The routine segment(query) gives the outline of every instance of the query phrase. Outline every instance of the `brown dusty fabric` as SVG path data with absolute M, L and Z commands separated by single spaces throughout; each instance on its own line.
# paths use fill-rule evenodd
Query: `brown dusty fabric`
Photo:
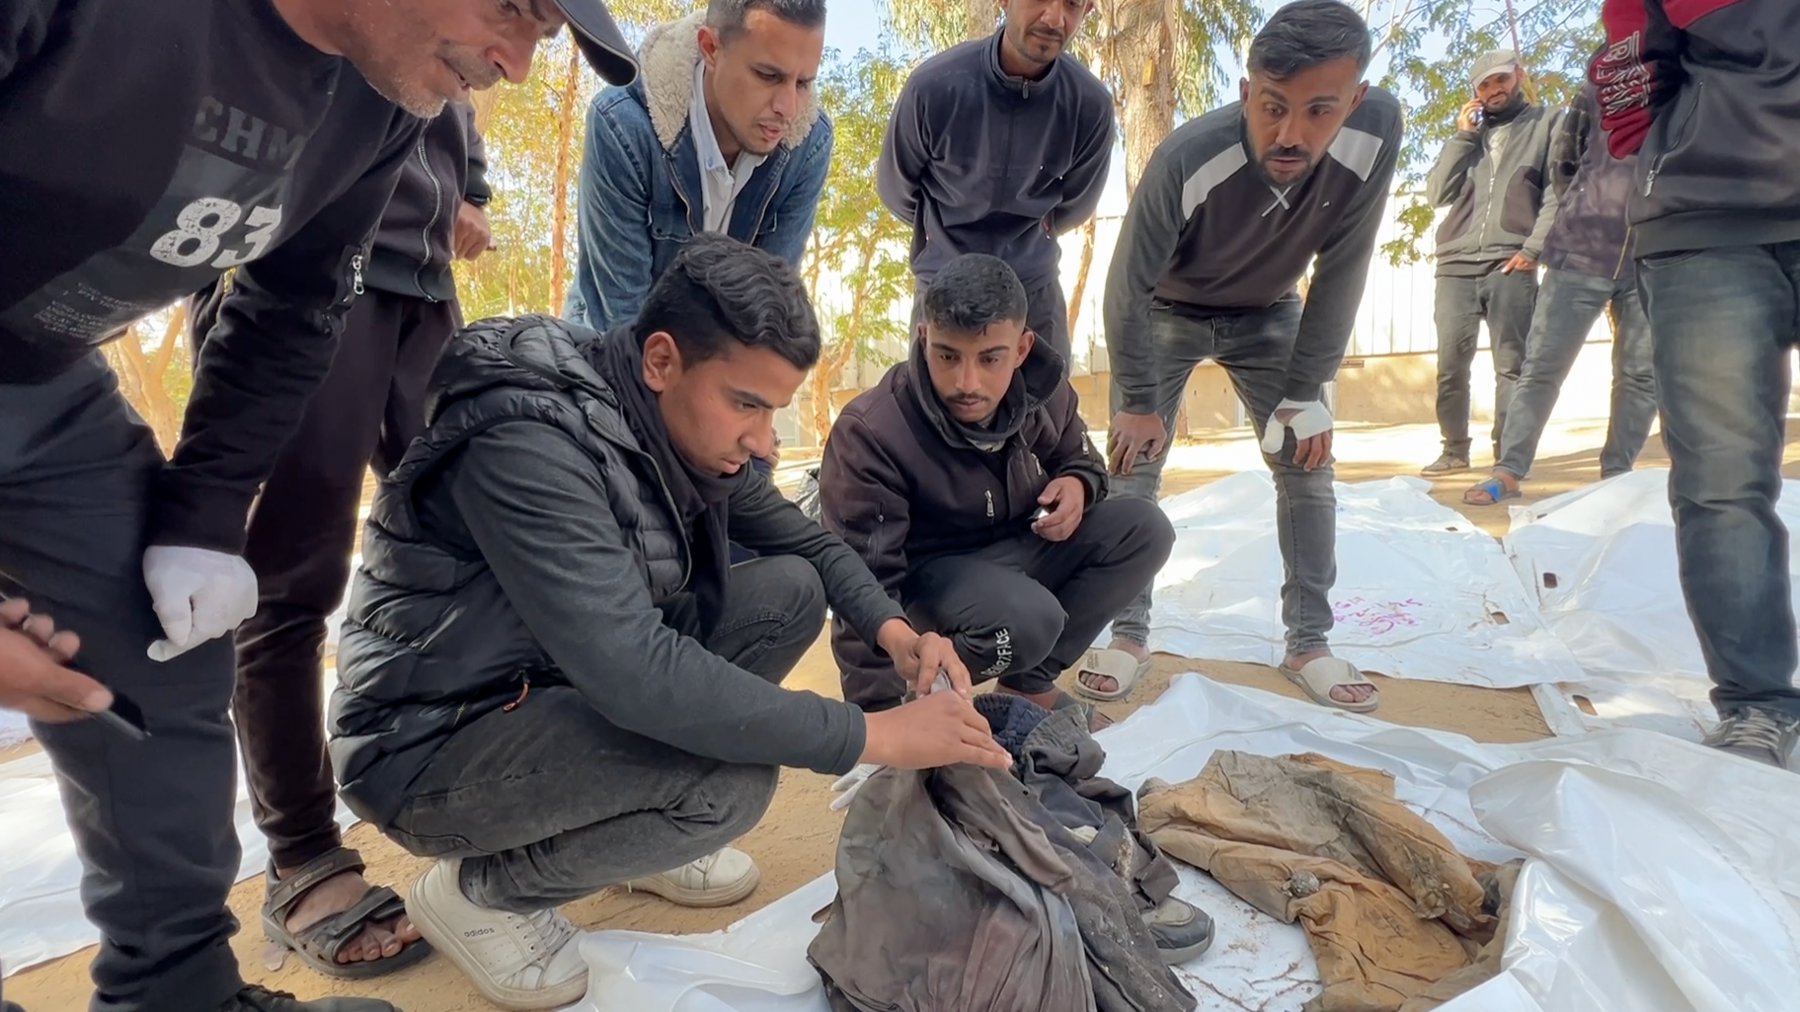
M 1442 834 L 1395 797 L 1391 775 L 1309 754 L 1275 758 L 1222 750 L 1187 784 L 1149 789 L 1140 801 L 1139 822 L 1165 854 L 1207 871 L 1221 884 L 1264 913 L 1304 927 L 1326 990 L 1304 1007 L 1304 1012 L 1425 1012 L 1498 972 L 1497 910 L 1504 910 L 1517 871 L 1462 857 Z

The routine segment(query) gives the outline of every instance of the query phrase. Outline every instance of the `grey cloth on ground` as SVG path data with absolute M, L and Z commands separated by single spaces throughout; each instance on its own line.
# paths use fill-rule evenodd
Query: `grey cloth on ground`
M 1173 432 L 1176 413 L 1193 367 L 1211 359 L 1223 366 L 1256 431 L 1260 432 L 1281 400 L 1303 313 L 1300 298 L 1290 295 L 1267 309 L 1197 319 L 1177 312 L 1167 304 L 1154 305 L 1149 317 L 1149 344 L 1154 353 L 1156 379 L 1154 408 L 1167 432 Z M 1285 571 L 1280 596 L 1288 652 L 1297 653 L 1326 646 L 1334 621 L 1328 596 L 1336 578 L 1334 469 L 1329 464 L 1307 471 L 1292 462 L 1296 443 L 1290 430 L 1279 454 L 1263 456 L 1275 479 L 1278 541 Z M 1138 458 L 1129 473 L 1111 477 L 1112 497 L 1156 500 L 1167 451 L 1153 459 Z M 1138 597 L 1122 609 L 1113 624 L 1113 635 L 1142 645 L 1147 642 L 1152 595 L 1147 583 Z M 1124 393 L 1115 375 L 1112 410 L 1122 410 Z
M 827 995 L 835 1012 L 1187 1012 L 1196 1004 L 1162 960 L 1128 885 L 1034 798 L 1029 788 L 1005 772 L 959 765 L 930 771 L 880 770 L 863 786 L 848 811 L 838 849 L 836 874 L 839 890 L 807 955 L 827 981 Z
M 1012 772 L 1060 825 L 1072 831 L 1095 830 L 1087 848 L 1132 889 L 1141 910 L 1152 910 L 1171 895 L 1178 881 L 1175 867 L 1137 826 L 1135 797 L 1126 788 L 1099 775 L 1106 754 L 1090 732 L 1086 713 L 1074 707 L 1051 711 L 1019 696 L 990 692 L 976 698 L 976 706 L 995 730 L 996 740 L 1016 757 Z

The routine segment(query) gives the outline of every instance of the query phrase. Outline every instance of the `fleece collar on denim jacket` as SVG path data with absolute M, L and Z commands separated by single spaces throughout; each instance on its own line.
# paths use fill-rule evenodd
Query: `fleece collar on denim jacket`
M 680 20 L 650 29 L 639 52 L 640 76 L 633 89 L 642 88 L 640 95 L 648 111 L 659 141 L 666 150 L 672 150 L 688 118 L 695 80 L 694 67 L 700 59 L 697 34 L 706 14 L 702 10 Z M 815 88 L 808 93 L 805 106 L 781 145 L 791 150 L 802 144 L 821 114 L 816 92 Z

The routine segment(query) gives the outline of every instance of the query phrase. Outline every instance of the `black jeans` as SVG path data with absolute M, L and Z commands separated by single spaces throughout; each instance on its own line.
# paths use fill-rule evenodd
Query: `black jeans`
M 95 1012 L 213 1009 L 244 986 L 228 941 L 238 924 L 224 905 L 239 866 L 240 849 L 233 822 L 235 761 L 228 707 L 233 683 L 231 646 L 215 639 L 165 663 L 149 660 L 145 650 L 163 635 L 141 575 L 145 514 L 163 458 L 150 432 L 120 394 L 115 376 L 97 352 L 42 385 L 0 386 L 0 585 L 29 594 L 34 607 L 81 637 L 80 662 L 95 678 L 130 697 L 142 708 L 151 737 L 133 742 L 96 720 L 33 726 L 57 774 L 70 829 L 83 865 L 82 895 L 86 913 L 103 939 L 91 965 Z
M 997 678 L 1002 686 L 1031 695 L 1050 690 L 1061 672 L 1077 661 L 1115 614 L 1147 585 L 1171 552 L 1175 535 L 1167 517 L 1153 501 L 1125 498 L 1104 500 L 1089 507 L 1071 538 L 1053 543 L 1027 530 L 965 555 L 943 556 L 918 564 L 902 589 L 902 604 L 915 628 L 948 636 L 977 683 Z
M 1466 458 L 1470 455 L 1471 367 L 1477 350 L 1480 323 L 1487 321 L 1496 379 L 1495 420 L 1491 438 L 1497 458 L 1507 411 L 1526 356 L 1538 286 L 1535 270 L 1517 270 L 1504 274 L 1498 267 L 1481 277 L 1438 277 L 1436 287 L 1435 317 L 1438 333 L 1436 412 L 1445 451 Z
M 612 884 L 678 867 L 727 845 L 754 827 L 771 802 L 780 771 L 775 767 L 728 763 L 688 753 L 676 745 L 643 737 L 607 722 L 572 686 L 533 688 L 516 709 L 494 711 L 455 731 L 414 784 L 415 793 L 385 833 L 420 857 L 465 857 L 461 880 L 465 894 L 480 906 L 525 914 L 581 898 Z M 709 650 L 775 683 L 781 682 L 822 631 L 826 605 L 823 585 L 810 563 L 791 555 L 757 558 L 732 568 L 722 614 L 706 644 Z M 697 626 L 689 598 L 668 611 L 671 626 L 690 632 Z
M 365 468 L 384 474 L 397 465 L 411 442 L 425 430 L 425 389 L 444 345 L 462 325 L 457 305 L 370 289 L 353 303 L 329 373 L 310 401 L 302 422 L 284 448 L 249 518 L 245 556 L 258 576 L 259 608 L 236 632 L 237 676 L 232 704 L 254 813 L 277 867 L 295 868 L 341 845 L 341 833 L 334 819 L 336 787 L 325 749 L 322 658 L 329 618 L 341 604 L 349 576 Z

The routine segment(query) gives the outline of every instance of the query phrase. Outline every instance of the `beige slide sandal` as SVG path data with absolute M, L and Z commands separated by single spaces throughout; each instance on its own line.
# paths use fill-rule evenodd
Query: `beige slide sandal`
M 1075 692 L 1087 698 L 1103 702 L 1112 702 L 1126 698 L 1150 667 L 1150 660 L 1140 662 L 1127 651 L 1108 648 L 1092 648 L 1085 652 L 1076 668 L 1077 676 L 1073 686 Z M 1109 677 L 1115 680 L 1116 688 L 1110 692 L 1093 689 L 1080 679 L 1080 675 L 1089 673 Z
M 1283 664 L 1278 669 L 1282 675 L 1297 686 L 1317 704 L 1355 713 L 1367 713 L 1376 710 L 1380 704 L 1379 690 L 1362 703 L 1345 703 L 1330 696 L 1331 688 L 1343 685 L 1374 685 L 1354 665 L 1338 657 L 1320 657 L 1307 663 L 1297 670 Z

